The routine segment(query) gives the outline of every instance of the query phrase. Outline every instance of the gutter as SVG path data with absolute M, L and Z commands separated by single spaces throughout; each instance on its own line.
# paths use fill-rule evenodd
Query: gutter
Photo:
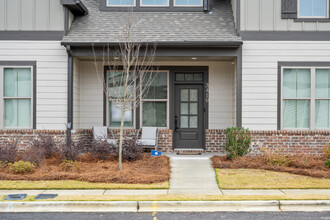
M 86 15 L 88 14 L 88 10 L 86 6 L 85 6 L 81 0 L 61 0 L 61 4 L 65 7 L 69 9 L 75 16 L 79 16 Z

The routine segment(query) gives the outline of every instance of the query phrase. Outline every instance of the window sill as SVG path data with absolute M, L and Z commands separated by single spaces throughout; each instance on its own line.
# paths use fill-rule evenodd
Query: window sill
M 295 21 L 293 22 L 330 22 L 330 19 L 328 18 L 298 18 L 293 20 Z

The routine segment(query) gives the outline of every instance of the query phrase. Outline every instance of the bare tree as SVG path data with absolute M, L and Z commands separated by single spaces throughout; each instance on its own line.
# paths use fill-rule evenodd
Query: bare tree
M 122 170 L 122 160 L 123 136 L 125 117 L 125 113 L 132 111 L 137 108 L 141 101 L 147 94 L 151 85 L 157 74 L 157 67 L 153 66 L 156 49 L 156 44 L 151 45 L 146 42 L 139 40 L 138 32 L 132 30 L 136 30 L 134 23 L 134 14 L 132 9 L 129 10 L 125 15 L 125 24 L 122 30 L 118 46 L 112 46 L 108 45 L 102 48 L 102 52 L 101 57 L 97 56 L 93 45 L 93 49 L 95 68 L 99 81 L 103 86 L 103 91 L 111 102 L 113 107 L 120 109 L 121 116 L 120 125 L 119 150 L 119 170 Z M 109 75 L 107 75 L 107 80 L 104 80 L 102 74 L 103 69 L 99 69 L 98 63 L 101 58 L 102 67 L 107 66 L 109 67 Z

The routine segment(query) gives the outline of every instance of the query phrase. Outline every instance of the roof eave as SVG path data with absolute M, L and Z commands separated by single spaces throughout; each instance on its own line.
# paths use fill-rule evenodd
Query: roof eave
M 85 6 L 81 0 L 61 0 L 61 4 L 65 7 L 67 8 L 75 15 L 81 16 L 82 15 L 86 15 L 88 14 L 88 10 L 86 6 Z
M 244 41 L 238 40 L 234 41 L 189 41 L 169 42 L 139 42 L 143 45 L 149 45 L 153 44 L 158 46 L 161 47 L 238 47 L 242 45 Z M 63 42 L 62 40 L 61 45 L 66 46 L 114 46 L 118 46 L 119 42 Z

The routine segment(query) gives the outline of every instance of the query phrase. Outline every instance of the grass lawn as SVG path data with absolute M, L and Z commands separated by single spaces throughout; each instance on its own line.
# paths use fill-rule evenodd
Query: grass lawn
M 103 183 L 96 183 L 80 181 L 65 180 L 55 181 L 14 181 L 0 180 L 0 190 L 16 190 L 23 189 L 27 190 L 38 189 L 169 189 L 169 182 L 158 183 L 152 184 L 125 184 Z
M 281 172 L 277 172 L 264 170 L 252 169 L 215 169 L 216 171 L 217 178 L 220 189 L 330 189 L 330 179 L 324 179 L 292 174 Z

